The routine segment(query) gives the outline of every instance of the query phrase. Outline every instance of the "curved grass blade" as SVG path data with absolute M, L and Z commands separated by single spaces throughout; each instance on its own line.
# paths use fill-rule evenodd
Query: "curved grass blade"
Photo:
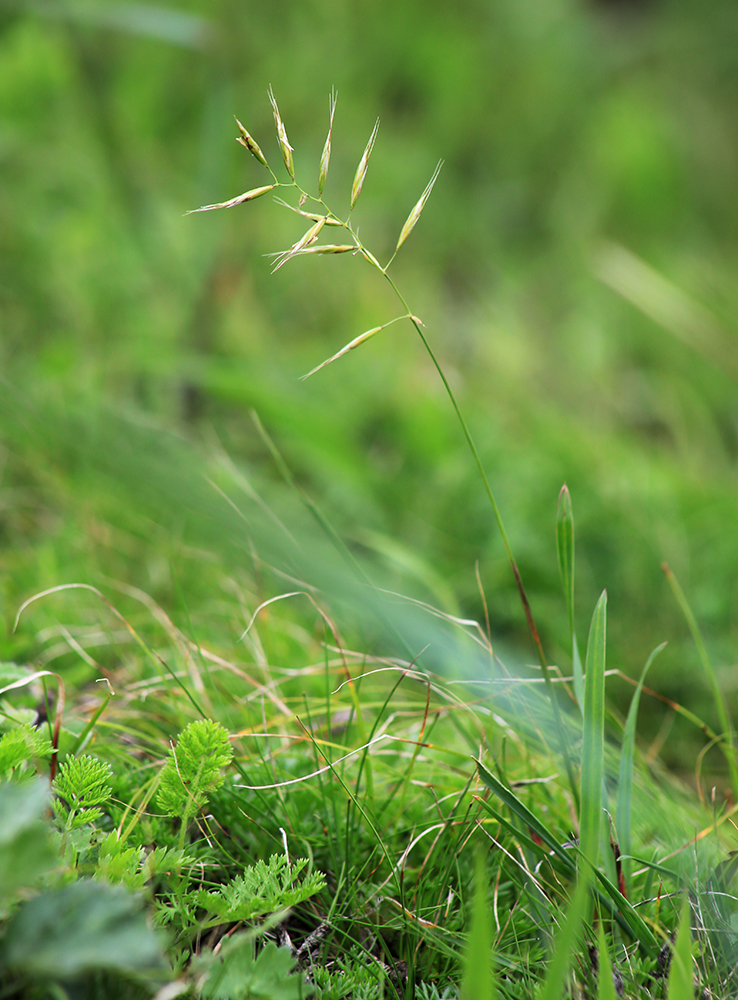
M 725 699 L 722 693 L 699 626 L 679 583 L 668 565 L 664 562 L 662 569 L 684 616 L 694 641 L 713 696 L 715 707 L 727 745 L 722 744 L 730 773 L 734 800 L 738 799 L 738 766 L 735 757 L 732 727 Z
M 564 871 L 573 877 L 577 871 L 570 851 L 563 847 L 543 823 L 518 799 L 516 795 L 481 763 L 477 760 L 478 773 L 482 781 L 543 843 L 555 856 L 558 862 L 563 863 Z M 614 884 L 601 871 L 595 871 L 595 875 L 604 892 L 596 888 L 595 893 L 601 905 L 605 907 L 624 930 L 651 956 L 659 951 L 659 944 L 648 926 Z M 515 828 L 512 823 L 482 800 L 484 809 L 510 831 L 521 844 L 544 855 L 546 851 L 531 838 Z

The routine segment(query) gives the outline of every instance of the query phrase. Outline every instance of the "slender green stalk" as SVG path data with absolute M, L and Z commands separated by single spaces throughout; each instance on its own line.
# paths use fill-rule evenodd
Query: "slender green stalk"
M 736 761 L 732 726 L 724 696 L 719 686 L 700 628 L 678 581 L 668 565 L 664 563 L 662 567 L 663 571 L 687 623 L 712 692 L 715 707 L 720 723 L 724 740 L 723 748 L 730 773 L 734 799 L 738 799 L 738 765 Z
M 580 844 L 581 857 L 585 864 L 579 868 L 581 878 L 592 878 L 588 873 L 590 869 L 596 871 L 599 863 L 604 769 L 604 701 L 605 679 L 606 607 L 606 592 L 603 592 L 596 606 L 592 619 L 586 656 L 581 773 Z

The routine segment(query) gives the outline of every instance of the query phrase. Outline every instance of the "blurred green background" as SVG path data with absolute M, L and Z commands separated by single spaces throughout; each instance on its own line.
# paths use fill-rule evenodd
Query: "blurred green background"
M 249 414 L 254 408 L 298 479 L 357 553 L 371 553 L 398 589 L 470 617 L 483 615 L 474 569 L 478 559 L 496 647 L 521 663 L 535 658 L 500 540 L 443 389 L 413 330 L 399 323 L 303 384 L 297 378 L 358 334 L 398 314 L 379 276 L 358 258 L 301 258 L 271 275 L 267 253 L 285 249 L 303 233 L 297 218 L 266 199 L 225 212 L 183 217 L 183 212 L 268 182 L 268 175 L 234 140 L 236 114 L 281 172 L 267 87 L 274 86 L 302 185 L 315 188 L 332 86 L 339 92 L 326 201 L 343 214 L 354 172 L 377 114 L 382 122 L 355 218 L 365 244 L 383 260 L 441 156 L 446 164 L 420 222 L 393 266 L 394 277 L 426 331 L 466 412 L 490 476 L 550 659 L 569 671 L 567 623 L 556 558 L 554 528 L 558 489 L 568 482 L 576 519 L 578 631 L 583 638 L 600 589 L 609 594 L 608 666 L 636 675 L 657 642 L 670 641 L 650 676 L 652 685 L 714 720 L 697 657 L 660 567 L 667 560 L 692 603 L 726 692 L 736 693 L 738 377 L 738 195 L 738 8 L 732 0 L 500 0 L 247 3 L 232 0 L 181 0 L 161 4 L 4 0 L 0 5 L 0 356 L 2 491 L 0 510 L 4 658 L 35 657 L 41 632 L 11 626 L 21 601 L 42 589 L 78 580 L 108 589 L 111 579 L 137 586 L 179 616 L 219 617 L 212 581 L 236 573 L 234 552 L 254 550 L 186 496 L 188 487 L 170 489 L 172 454 L 157 463 L 146 442 L 176 439 L 178 460 L 202 468 L 234 462 L 279 507 L 279 473 Z M 642 710 L 645 732 L 657 732 L 666 711 L 653 700 Z M 611 681 L 614 698 L 629 698 L 627 685 Z

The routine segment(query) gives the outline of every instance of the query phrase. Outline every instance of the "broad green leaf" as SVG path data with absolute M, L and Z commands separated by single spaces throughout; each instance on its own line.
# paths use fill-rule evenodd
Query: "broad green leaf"
M 59 863 L 59 858 L 50 841 L 49 830 L 43 818 L 51 800 L 47 782 L 41 779 L 31 784 L 18 785 L 9 783 L 0 785 L 0 916 L 4 913 L 9 902 L 18 889 L 33 886 L 44 873 Z
M 112 969 L 125 972 L 142 971 L 162 967 L 163 961 L 159 937 L 149 928 L 143 909 L 143 900 L 120 887 L 87 880 L 79 880 L 60 889 L 47 891 L 33 898 L 15 913 L 8 925 L 5 943 L 5 957 L 8 967 L 36 979 L 68 980 L 94 969 Z
M 300 1000 L 311 995 L 314 990 L 305 984 L 301 975 L 292 974 L 297 962 L 287 947 L 278 948 L 274 942 L 269 942 L 261 951 L 258 958 L 254 958 L 254 942 L 249 934 L 238 934 L 225 942 L 217 958 L 212 962 L 200 994 L 203 1000 Z

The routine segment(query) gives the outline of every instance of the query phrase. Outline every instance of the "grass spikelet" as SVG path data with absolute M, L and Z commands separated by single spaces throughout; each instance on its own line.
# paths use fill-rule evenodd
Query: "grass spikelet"
M 332 131 L 337 98 L 337 93 L 332 90 L 329 101 L 329 128 L 325 144 L 322 153 L 319 168 L 318 191 L 319 195 L 322 195 L 328 172 L 331 152 L 331 147 Z
M 386 324 L 383 326 L 379 326 L 371 329 L 363 333 L 357 337 L 332 356 L 321 363 L 305 375 L 301 376 L 301 380 L 305 380 L 320 370 L 350 351 L 353 350 L 385 328 Z
M 352 186 L 350 209 L 353 210 L 363 185 L 367 170 L 369 157 L 371 155 L 378 131 L 380 120 L 377 118 L 369 140 L 359 163 Z
M 396 251 L 399 250 L 410 234 L 415 226 L 423 210 L 441 170 L 444 161 L 440 160 L 437 165 L 433 174 L 429 182 L 418 201 L 409 215 L 401 231 L 396 247 Z
M 290 259 L 312 245 L 316 240 L 326 221 L 325 217 L 321 216 L 289 250 L 278 255 L 272 273 L 273 273 L 286 263 Z
M 255 141 L 237 118 L 234 118 L 241 134 L 236 140 L 251 152 L 254 157 L 264 166 L 269 169 L 268 163 L 260 147 Z
M 293 149 L 288 140 L 285 127 L 280 114 L 277 103 L 270 85 L 268 93 L 270 102 L 272 106 L 277 134 L 278 141 L 286 169 L 293 181 L 295 178 L 294 164 L 292 155 Z
M 274 189 L 278 185 L 272 184 L 250 190 L 226 202 L 203 206 L 197 209 L 186 212 L 185 215 L 201 212 L 233 207 L 255 199 Z

